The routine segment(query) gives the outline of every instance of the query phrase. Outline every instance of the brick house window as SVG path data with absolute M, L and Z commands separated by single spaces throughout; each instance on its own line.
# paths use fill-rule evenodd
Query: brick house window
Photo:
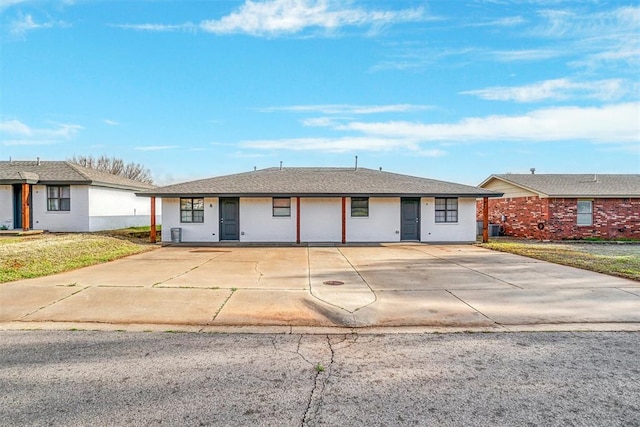
M 70 211 L 70 186 L 47 186 L 47 211 Z
M 577 205 L 577 225 L 582 226 L 589 226 L 593 224 L 593 205 L 592 201 L 588 200 L 578 200 Z
M 291 198 L 281 198 L 275 197 L 272 199 L 273 217 L 291 217 Z
M 180 198 L 180 207 L 181 223 L 204 223 L 204 198 Z
M 450 222 L 453 223 L 458 222 L 458 198 L 435 198 L 435 223 L 446 223 Z
M 351 197 L 351 217 L 369 217 L 369 197 Z

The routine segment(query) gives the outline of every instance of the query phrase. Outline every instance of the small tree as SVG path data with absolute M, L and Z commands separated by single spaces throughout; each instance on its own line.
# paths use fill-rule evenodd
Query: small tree
M 149 170 L 140 164 L 134 162 L 126 163 L 121 159 L 103 155 L 99 157 L 74 155 L 67 160 L 81 166 L 105 172 L 144 183 L 153 184 L 153 179 Z

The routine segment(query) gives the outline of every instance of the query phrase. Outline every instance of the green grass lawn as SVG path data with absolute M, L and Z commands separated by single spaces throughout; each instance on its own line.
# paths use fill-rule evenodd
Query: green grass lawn
M 524 241 L 492 241 L 480 245 L 489 249 L 516 254 L 564 265 L 571 266 L 602 273 L 640 281 L 640 245 L 593 244 L 553 243 L 530 242 Z
M 14 237 L 0 237 L 0 283 L 22 279 L 49 275 L 109 261 L 119 258 L 153 249 L 154 246 L 103 234 L 48 234 Z

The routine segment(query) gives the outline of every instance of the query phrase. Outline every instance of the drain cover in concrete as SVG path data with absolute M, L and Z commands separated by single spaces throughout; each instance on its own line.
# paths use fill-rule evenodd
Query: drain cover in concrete
M 324 281 L 323 284 L 333 286 L 345 285 L 343 281 L 331 280 L 327 280 L 329 281 Z

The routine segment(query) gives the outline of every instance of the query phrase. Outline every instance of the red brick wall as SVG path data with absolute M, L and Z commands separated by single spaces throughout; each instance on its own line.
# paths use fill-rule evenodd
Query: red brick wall
M 547 200 L 536 197 L 523 197 L 513 198 L 489 199 L 489 223 L 502 225 L 505 235 L 523 238 L 548 239 L 546 230 L 539 230 L 538 223 L 546 223 L 548 215 Z M 479 200 L 477 206 L 478 220 L 482 220 L 482 200 Z M 506 221 L 501 221 L 504 214 Z
M 523 238 L 563 240 L 589 237 L 608 238 L 627 238 L 640 239 L 640 199 L 593 199 L 593 226 L 577 226 L 577 199 L 565 199 L 561 198 L 541 199 L 536 196 L 498 199 L 489 199 L 489 223 L 502 225 L 505 235 Z M 477 204 L 478 220 L 482 220 L 482 199 Z M 544 224 L 543 230 L 539 230 L 539 224 Z M 501 221 L 504 214 L 506 221 Z

